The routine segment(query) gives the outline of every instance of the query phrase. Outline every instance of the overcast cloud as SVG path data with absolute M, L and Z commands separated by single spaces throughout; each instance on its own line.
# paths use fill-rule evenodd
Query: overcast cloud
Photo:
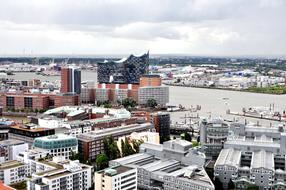
M 151 54 L 163 53 L 201 55 L 286 55 L 286 0 L 281 0 L 0 0 L 0 55 L 17 54 L 23 55 L 52 54 L 119 54 L 140 53 L 149 50 Z

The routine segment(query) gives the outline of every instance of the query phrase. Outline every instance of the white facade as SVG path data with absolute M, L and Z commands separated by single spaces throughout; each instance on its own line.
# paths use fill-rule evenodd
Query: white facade
M 42 189 L 49 190 L 87 190 L 91 188 L 92 180 L 92 167 L 87 165 L 81 164 L 77 161 L 67 161 L 67 163 L 64 163 L 61 168 L 56 169 L 40 173 L 33 174 L 31 179 L 27 180 L 28 188 L 30 190 L 44 190 Z
M 19 153 L 25 151 L 29 149 L 28 144 L 22 141 L 14 140 L 3 140 L 5 141 L 1 141 L 0 146 L 0 150 L 3 154 L 4 152 L 6 153 L 2 156 L 0 156 L 0 163 L 2 163 L 6 161 L 12 160 L 16 160 Z
M 97 190 L 126 190 L 124 189 L 132 190 L 136 190 L 137 188 L 137 170 L 135 169 L 124 166 L 119 166 L 117 167 L 109 168 L 103 171 L 96 172 L 94 176 L 94 182 L 95 184 L 94 189 Z
M 4 182 L 7 186 L 8 185 L 15 183 L 18 183 L 24 181 L 28 175 L 27 174 L 27 166 L 18 161 L 14 160 L 10 161 L 8 161 L 4 163 L 0 164 L 0 180 Z

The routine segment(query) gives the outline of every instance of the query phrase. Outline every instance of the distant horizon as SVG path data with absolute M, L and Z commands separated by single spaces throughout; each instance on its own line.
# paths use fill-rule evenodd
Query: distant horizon
M 9 54 L 1 55 L 0 53 L 0 58 L 121 58 L 126 57 L 132 54 L 137 56 L 137 54 L 131 52 L 130 54 L 78 54 L 37 54 L 33 55 L 29 54 L 25 55 L 19 54 Z M 199 57 L 206 58 L 243 58 L 256 59 L 254 58 L 261 59 L 286 59 L 286 55 L 234 55 L 205 55 L 201 54 L 193 55 L 195 54 L 173 53 L 162 53 L 152 54 L 152 52 L 150 52 L 149 56 L 150 58 L 165 57 L 180 57 L 201 58 Z

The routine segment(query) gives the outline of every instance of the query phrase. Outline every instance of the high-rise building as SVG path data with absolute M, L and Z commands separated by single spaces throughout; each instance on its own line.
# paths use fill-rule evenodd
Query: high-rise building
M 155 127 L 157 133 L 159 133 L 160 138 L 160 142 L 163 143 L 165 141 L 170 139 L 170 115 L 171 114 L 162 112 L 159 112 L 151 114 L 151 122 L 154 126 L 154 129 Z
M 77 68 L 70 67 L 66 68 L 62 68 L 61 73 L 61 92 L 64 93 L 73 93 L 80 94 L 81 92 L 81 71 Z
M 106 83 L 127 84 L 139 84 L 140 80 L 139 80 L 141 76 L 148 73 L 149 61 L 149 52 L 146 52 L 148 53 L 139 56 L 131 55 L 127 58 L 124 58 L 120 60 L 116 61 L 105 61 L 97 64 L 98 66 L 98 82 L 101 83 Z

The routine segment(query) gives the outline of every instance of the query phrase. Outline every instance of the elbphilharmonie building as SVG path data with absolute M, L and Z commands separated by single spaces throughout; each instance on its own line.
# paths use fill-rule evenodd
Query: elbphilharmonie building
M 106 83 L 127 84 L 139 84 L 139 80 L 141 76 L 148 73 L 149 61 L 149 52 L 139 56 L 131 55 L 127 58 L 122 58 L 121 60 L 115 61 L 106 61 L 98 63 L 98 82 L 101 83 Z

